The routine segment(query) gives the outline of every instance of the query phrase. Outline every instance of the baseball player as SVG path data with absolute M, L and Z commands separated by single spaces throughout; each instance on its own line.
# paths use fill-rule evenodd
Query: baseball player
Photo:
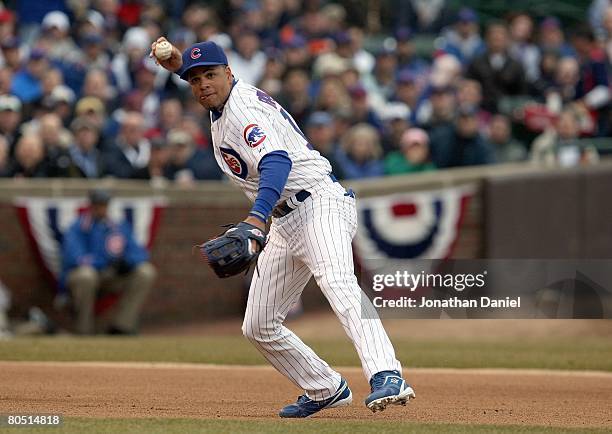
M 197 101 L 210 112 L 211 128 L 215 158 L 221 169 L 252 201 L 253 205 L 246 219 L 216 239 L 201 246 L 215 272 L 221 277 L 237 274 L 254 262 L 258 264 L 250 288 L 242 332 L 272 365 L 305 393 L 296 402 L 280 409 L 280 417 L 295 418 L 308 417 L 323 409 L 349 405 L 353 397 L 346 381 L 297 336 L 282 324 L 287 313 L 299 298 L 305 285 L 313 275 L 358 352 L 366 379 L 370 381 L 371 393 L 364 402 L 373 411 L 383 410 L 390 404 L 404 405 L 416 394 L 402 377 L 400 362 L 396 359 L 394 349 L 373 307 L 358 285 L 354 270 L 351 241 L 356 232 L 357 220 L 354 194 L 342 187 L 333 176 L 329 162 L 314 150 L 289 113 L 264 92 L 234 77 L 223 50 L 212 41 L 196 43 L 182 53 L 161 36 L 152 46 L 151 56 L 156 57 L 159 64 L 188 82 Z M 272 220 L 267 238 L 263 235 L 270 216 Z

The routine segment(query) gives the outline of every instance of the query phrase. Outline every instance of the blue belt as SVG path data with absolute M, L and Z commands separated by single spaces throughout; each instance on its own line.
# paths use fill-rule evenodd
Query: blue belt
M 297 206 L 311 196 L 310 192 L 306 190 L 301 190 L 291 198 L 281 203 L 274 208 L 272 212 L 272 216 L 276 218 L 283 217 L 287 215 L 297 208 Z M 351 188 L 344 195 L 354 198 L 356 196 Z M 338 182 L 337 178 L 332 174 L 329 175 L 333 182 Z

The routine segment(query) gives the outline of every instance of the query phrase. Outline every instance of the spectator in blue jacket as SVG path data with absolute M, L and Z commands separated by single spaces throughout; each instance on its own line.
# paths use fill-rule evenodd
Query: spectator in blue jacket
M 470 64 L 476 55 L 484 51 L 485 47 L 479 31 L 478 15 L 472 8 L 463 8 L 458 12 L 455 24 L 443 32 L 444 42 L 443 50 L 448 53 L 456 56 L 464 66 Z
M 18 72 L 13 76 L 12 85 L 12 93 L 18 97 L 23 103 L 31 103 L 42 96 L 42 80 L 49 68 L 49 64 L 45 52 L 39 49 L 34 49 L 30 54 L 27 64 Z
M 80 334 L 91 334 L 95 332 L 95 320 L 94 307 L 97 296 L 103 291 L 121 293 L 116 313 L 107 331 L 110 334 L 132 334 L 136 332 L 140 312 L 155 279 L 156 269 L 148 262 L 149 256 L 147 251 L 135 241 L 131 227 L 127 222 L 114 222 L 107 216 L 108 206 L 111 197 L 109 191 L 97 189 L 90 192 L 90 210 L 75 221 L 65 234 L 62 245 L 63 269 L 62 280 L 72 295 L 77 314 L 76 331 Z

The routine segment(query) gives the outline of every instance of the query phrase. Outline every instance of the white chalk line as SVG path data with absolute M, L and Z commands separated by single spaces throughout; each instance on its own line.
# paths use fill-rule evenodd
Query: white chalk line
M 131 362 L 121 361 L 117 362 L 99 361 L 0 361 L 0 367 L 13 368 L 30 367 L 70 369 L 75 368 L 108 369 L 154 369 L 177 370 L 229 370 L 270 371 L 274 371 L 274 367 L 258 365 L 180 363 L 172 362 Z M 575 370 L 536 369 L 506 368 L 415 368 L 405 367 L 404 372 L 409 375 L 415 374 L 433 375 L 437 374 L 456 375 L 481 375 L 538 376 L 591 377 L 600 377 L 612 379 L 612 372 L 587 370 L 583 371 Z M 358 367 L 334 367 L 338 371 L 348 373 L 359 373 L 363 370 Z

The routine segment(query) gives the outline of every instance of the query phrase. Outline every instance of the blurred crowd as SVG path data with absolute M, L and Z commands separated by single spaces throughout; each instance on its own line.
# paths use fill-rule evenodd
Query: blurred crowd
M 441 168 L 522 161 L 569 165 L 597 162 L 599 153 L 585 138 L 608 137 L 611 129 L 609 71 L 612 50 L 612 0 L 595 0 L 579 23 L 568 28 L 556 16 L 539 16 L 513 10 L 496 20 L 486 19 L 470 8 L 451 9 L 446 0 L 392 2 L 395 14 L 389 27 L 353 22 L 348 8 L 377 2 L 337 2 L 317 0 L 233 0 L 201 2 L 184 0 L 18 0 L 0 6 L 0 177 L 65 177 L 147 179 L 160 184 L 175 182 L 185 186 L 202 179 L 222 179 L 211 151 L 208 114 L 191 98 L 189 86 L 148 58 L 151 42 L 163 34 L 181 50 L 197 41 L 212 40 L 223 46 L 236 77 L 263 89 L 289 111 L 316 149 L 329 159 L 338 178 L 351 179 L 429 171 Z

